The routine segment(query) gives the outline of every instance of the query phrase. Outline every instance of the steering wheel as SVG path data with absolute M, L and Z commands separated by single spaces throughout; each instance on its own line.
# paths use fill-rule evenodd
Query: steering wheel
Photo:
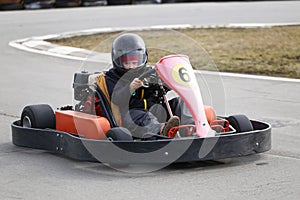
M 141 80 L 145 80 L 144 79 L 149 77 L 150 76 L 154 74 L 156 74 L 156 69 L 154 68 L 151 69 L 146 71 L 138 77 L 140 81 Z
M 151 85 L 149 84 L 158 85 L 160 82 L 161 84 L 161 81 L 157 73 L 156 74 L 156 70 L 157 69 L 153 68 L 149 70 L 148 70 L 139 76 L 138 79 L 143 81 L 143 87 L 148 87 Z

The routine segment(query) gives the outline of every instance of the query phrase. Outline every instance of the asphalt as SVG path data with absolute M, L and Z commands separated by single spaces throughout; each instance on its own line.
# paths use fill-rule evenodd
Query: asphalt
M 226 115 L 238 113 L 243 113 L 252 118 L 268 122 L 273 126 L 272 133 L 272 150 L 262 154 L 235 159 L 227 163 L 210 162 L 190 163 L 173 165 L 147 173 L 141 173 L 150 166 L 131 166 L 137 173 L 127 173 L 109 168 L 99 163 L 81 162 L 43 151 L 17 147 L 11 143 L 11 133 L 10 124 L 19 118 L 22 109 L 26 104 L 48 103 L 54 108 L 73 102 L 72 91 L 72 74 L 80 69 L 82 62 L 78 60 L 66 59 L 24 51 L 10 47 L 8 43 L 19 39 L 93 28 L 101 23 L 104 28 L 110 25 L 105 19 L 109 18 L 115 27 L 126 26 L 142 26 L 145 21 L 139 21 L 137 15 L 141 19 L 146 15 L 154 17 L 153 24 L 182 24 L 182 17 L 177 18 L 173 15 L 166 15 L 187 9 L 191 11 L 188 15 L 183 17 L 186 21 L 190 17 L 189 24 L 199 24 L 199 19 L 203 19 L 203 25 L 211 24 L 239 22 L 243 23 L 254 22 L 284 23 L 299 22 L 298 1 L 288 2 L 247 3 L 245 7 L 240 4 L 187 4 L 156 7 L 151 5 L 144 7 L 124 7 L 134 12 L 127 16 L 122 14 L 122 21 L 116 17 L 122 8 L 104 8 L 48 10 L 43 11 L 5 12 L 1 13 L 1 27 L 6 27 L 0 30 L 2 37 L 0 44 L 1 53 L 0 94 L 0 167 L 2 174 L 0 182 L 0 199 L 7 199 L 125 199 L 231 199 L 299 199 L 300 195 L 299 173 L 300 161 L 299 139 L 300 117 L 299 109 L 300 99 L 299 92 L 300 86 L 298 81 L 282 79 L 245 77 L 241 76 L 221 76 L 217 85 L 221 85 L 224 92 L 225 107 L 217 108 Z M 244 13 L 240 10 L 254 9 L 253 13 Z M 133 22 L 127 23 L 132 15 L 136 17 Z M 209 74 L 206 79 L 214 81 Z M 159 19 L 159 11 L 163 17 Z M 203 12 L 196 12 L 196 8 Z M 251 16 L 246 19 L 246 14 Z M 61 20 L 62 24 L 56 22 Z M 252 18 L 257 15 L 257 19 Z

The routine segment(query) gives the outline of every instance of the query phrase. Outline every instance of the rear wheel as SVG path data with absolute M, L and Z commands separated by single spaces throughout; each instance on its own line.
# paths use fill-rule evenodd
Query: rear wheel
M 247 116 L 243 115 L 235 115 L 228 117 L 228 119 L 227 119 L 232 127 L 235 129 L 236 129 L 237 133 L 253 131 L 254 130 L 250 120 L 249 120 Z
M 22 112 L 21 117 L 21 126 L 29 128 L 38 128 L 43 129 L 48 128 L 55 129 L 55 115 L 53 110 L 49 105 L 45 104 L 40 104 L 38 105 L 30 105 L 25 107 Z

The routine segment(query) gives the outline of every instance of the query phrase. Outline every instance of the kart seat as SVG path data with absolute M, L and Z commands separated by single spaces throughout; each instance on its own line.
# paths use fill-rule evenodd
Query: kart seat
M 105 115 L 111 122 L 112 127 L 119 126 L 121 126 L 121 119 L 120 114 L 119 107 L 113 103 L 111 101 L 108 91 L 105 77 L 105 73 L 99 73 L 101 74 L 96 74 L 96 76 L 93 76 L 89 77 L 89 82 L 93 82 L 96 86 L 96 95 L 100 102 L 102 102 L 101 110 L 104 111 Z

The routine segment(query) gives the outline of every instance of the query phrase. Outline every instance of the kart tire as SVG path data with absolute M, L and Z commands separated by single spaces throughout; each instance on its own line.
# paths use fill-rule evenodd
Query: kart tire
M 39 104 L 37 105 L 30 105 L 25 107 L 22 112 L 21 117 L 21 126 L 29 128 L 37 128 L 44 129 L 46 128 L 55 129 L 56 124 L 55 119 L 55 115 L 53 110 L 49 105 L 45 104 Z
M 129 130 L 123 127 L 115 127 L 111 128 L 108 132 L 107 131 L 106 138 L 113 141 L 122 140 L 133 140 L 132 136 Z
M 129 130 L 123 127 L 113 127 L 107 132 L 106 136 L 108 140 L 115 141 L 132 141 L 133 139 L 131 134 Z M 129 164 L 123 163 L 116 163 L 110 162 L 112 163 L 108 163 L 109 166 L 115 169 L 120 169 L 125 168 L 129 166 Z
M 107 5 L 128 5 L 132 4 L 132 0 L 107 0 Z
M 24 8 L 24 3 L 22 0 L 21 2 L 12 4 L 4 4 L 0 5 L 0 10 L 19 10 Z
M 247 116 L 243 115 L 232 115 L 234 116 L 229 116 L 227 120 L 228 120 L 231 126 L 235 129 L 237 133 L 253 131 L 254 130 L 250 120 L 249 120 Z
M 177 1 L 175 0 L 161 0 L 161 3 L 177 3 Z

